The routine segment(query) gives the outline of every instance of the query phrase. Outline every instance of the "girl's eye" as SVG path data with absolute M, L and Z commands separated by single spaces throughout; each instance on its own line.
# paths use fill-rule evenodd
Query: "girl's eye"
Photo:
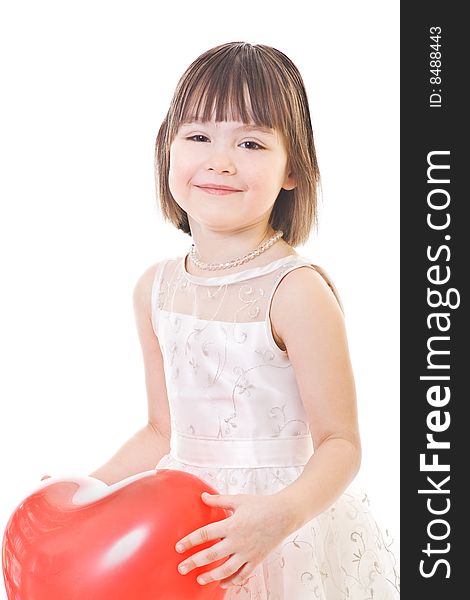
M 207 137 L 201 134 L 197 134 L 193 136 L 191 136 L 187 139 L 189 140 L 196 141 L 203 141 L 208 139 Z M 202 140 L 198 138 L 203 138 Z
M 242 146 L 246 143 L 245 148 L 248 150 L 263 150 L 263 146 L 257 142 L 249 141 L 245 142 L 243 142 L 239 145 Z

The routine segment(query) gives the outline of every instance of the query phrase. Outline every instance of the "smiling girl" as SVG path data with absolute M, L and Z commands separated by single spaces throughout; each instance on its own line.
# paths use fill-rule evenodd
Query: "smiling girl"
M 316 224 L 316 202 L 319 177 L 307 97 L 300 74 L 287 56 L 272 47 L 236 42 L 214 47 L 195 60 L 182 76 L 157 137 L 155 161 L 159 201 L 165 218 L 193 239 L 189 252 L 159 262 L 145 271 L 135 286 L 134 303 L 145 368 L 150 422 L 105 465 L 91 475 L 110 483 L 149 468 L 183 470 L 198 476 L 220 493 L 201 497 L 209 505 L 230 509 L 230 517 L 189 533 L 175 547 L 184 554 L 179 567 L 182 578 L 195 567 L 208 566 L 197 582 L 226 587 L 226 598 L 270 600 L 342 600 L 389 599 L 398 597 L 398 577 L 392 552 L 368 509 L 367 497 L 349 487 L 360 467 L 361 453 L 354 381 L 341 302 L 336 288 L 324 270 L 296 252 L 293 247 L 305 243 Z M 198 551 L 198 544 L 214 539 L 212 547 Z M 215 568 L 210 564 L 223 559 L 224 563 Z

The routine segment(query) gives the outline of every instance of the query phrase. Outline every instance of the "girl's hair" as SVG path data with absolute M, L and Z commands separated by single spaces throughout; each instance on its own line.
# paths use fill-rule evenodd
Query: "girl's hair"
M 215 121 L 235 120 L 275 129 L 282 135 L 288 156 L 288 168 L 297 184 L 293 190 L 281 189 L 271 212 L 269 223 L 275 230 L 282 229 L 284 240 L 293 246 L 305 243 L 312 228 L 317 228 L 317 191 L 319 184 L 319 175 L 307 96 L 300 73 L 290 59 L 279 50 L 265 45 L 253 45 L 242 42 L 234 42 L 220 45 L 205 52 L 190 65 L 178 83 L 168 112 L 158 132 L 155 150 L 155 171 L 157 192 L 164 218 L 186 233 L 191 234 L 187 214 L 176 202 L 170 192 L 168 179 L 170 160 L 170 146 L 181 124 L 195 120 L 209 121 L 215 110 Z

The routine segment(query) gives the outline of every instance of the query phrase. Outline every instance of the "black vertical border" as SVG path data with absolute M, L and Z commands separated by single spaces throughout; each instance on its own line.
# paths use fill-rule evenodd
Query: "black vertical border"
M 400 281 L 401 349 L 401 593 L 405 600 L 439 600 L 469 596 L 465 574 L 470 571 L 466 541 L 470 518 L 465 488 L 470 436 L 470 420 L 465 420 L 470 402 L 465 374 L 470 374 L 469 327 L 466 311 L 470 270 L 470 218 L 466 219 L 470 201 L 464 182 L 470 169 L 467 150 L 469 102 L 464 93 L 469 68 L 467 44 L 469 26 L 463 15 L 464 3 L 427 1 L 419 4 L 401 2 L 400 82 L 401 150 L 400 162 L 401 180 L 400 218 L 401 222 Z M 449 164 L 450 183 L 437 185 L 427 181 L 428 152 L 447 150 L 451 154 L 434 159 L 436 163 Z M 434 435 L 435 439 L 450 442 L 450 449 L 426 450 L 429 415 L 432 410 L 439 410 L 441 424 L 450 417 L 450 427 Z M 431 81 L 431 27 L 441 28 L 441 83 L 432 85 Z M 428 288 L 440 290 L 443 295 L 452 287 L 459 292 L 460 304 L 457 308 L 429 307 Z M 434 348 L 450 351 L 435 358 L 434 363 L 451 365 L 449 370 L 428 370 L 428 344 L 430 336 L 450 336 L 448 341 L 434 341 Z M 426 392 L 431 385 L 450 386 L 450 401 L 439 408 L 429 405 Z M 449 208 L 440 211 L 429 209 L 428 194 L 433 187 L 447 190 L 450 196 Z M 439 463 L 451 465 L 449 472 L 425 472 L 419 468 L 421 453 L 427 453 L 426 463 L 432 462 L 432 453 L 437 453 Z M 439 332 L 434 319 L 429 329 L 427 319 L 432 312 L 448 313 L 451 325 L 448 331 Z M 450 280 L 444 284 L 431 284 L 428 278 L 428 268 L 439 264 L 441 280 L 447 274 L 446 265 L 450 270 Z M 427 216 L 430 212 L 443 222 L 447 211 L 451 220 L 448 229 L 437 231 L 427 225 Z M 449 375 L 450 381 L 420 381 L 420 375 Z M 442 96 L 441 107 L 430 107 L 430 98 L 433 88 Z M 434 489 L 427 476 L 448 493 L 417 493 L 421 489 Z M 450 256 L 443 247 L 434 262 L 427 257 L 428 246 L 434 258 L 442 246 L 449 246 Z M 431 514 L 427 505 L 428 499 L 433 510 L 450 509 L 441 515 Z M 429 530 L 436 537 L 442 536 L 442 541 L 429 538 Z M 448 525 L 436 522 L 430 525 L 434 519 L 444 519 Z M 444 200 L 446 195 L 437 193 L 433 198 Z M 426 573 L 431 576 L 425 577 L 420 572 L 420 563 Z M 455 304 L 457 294 L 453 293 L 450 302 Z M 443 179 L 445 172 L 434 172 Z M 440 485 L 449 476 L 447 483 Z

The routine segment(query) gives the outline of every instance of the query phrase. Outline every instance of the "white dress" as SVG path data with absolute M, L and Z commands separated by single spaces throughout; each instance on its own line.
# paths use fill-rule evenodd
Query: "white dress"
M 274 341 L 269 320 L 269 307 L 277 285 L 289 271 L 306 265 L 320 272 L 337 296 L 336 289 L 324 271 L 300 255 L 290 255 L 264 265 L 218 276 L 201 277 L 188 274 L 184 256 L 160 262 L 157 267 L 152 292 L 152 323 L 162 351 L 171 416 L 171 452 L 161 458 L 156 468 L 182 470 L 198 476 L 222 494 L 273 494 L 294 481 L 314 451 L 307 418 L 288 356 Z M 350 487 L 330 508 L 287 537 L 255 570 L 242 585 L 231 586 L 225 596 L 226 600 L 256 599 L 261 600 L 386 600 L 398 598 L 399 583 L 395 557 L 369 510 L 367 496 Z

